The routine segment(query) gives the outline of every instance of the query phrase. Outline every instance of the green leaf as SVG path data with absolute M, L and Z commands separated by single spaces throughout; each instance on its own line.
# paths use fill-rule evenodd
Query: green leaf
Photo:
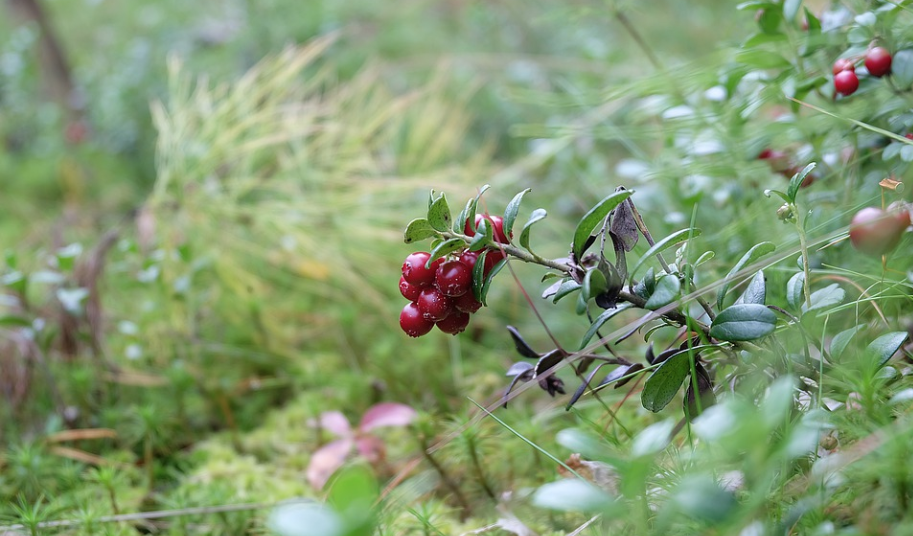
M 714 258 L 715 254 L 713 251 L 705 251 L 694 263 L 694 267 L 698 267 L 705 263 Z
M 691 237 L 696 237 L 701 234 L 701 230 L 697 228 L 687 228 L 675 232 L 665 237 L 656 243 L 644 253 L 629 273 L 629 279 L 632 281 L 638 269 L 648 260 L 652 257 Z
M 837 359 L 842 355 L 849 343 L 857 332 L 864 328 L 865 324 L 860 324 L 852 328 L 842 331 L 833 337 L 830 346 L 830 356 L 835 359 Z
M 774 251 L 777 247 L 771 242 L 762 242 L 754 246 L 747 252 L 743 256 L 730 271 L 724 279 L 723 284 L 718 292 L 717 301 L 718 308 L 722 309 L 724 299 L 729 288 L 733 277 L 746 266 L 750 265 L 761 257 Z
M 820 34 L 821 30 L 821 24 L 819 19 L 806 7 L 803 8 L 806 20 L 808 24 L 808 31 L 810 35 Z
M 787 195 L 792 202 L 795 202 L 797 194 L 802 183 L 810 172 L 816 167 L 816 163 L 813 162 L 809 164 L 801 171 L 792 177 L 788 186 Z
M 331 506 L 338 512 L 348 514 L 360 510 L 370 510 L 379 495 L 379 489 L 376 477 L 367 467 L 358 464 L 345 467 L 337 472 L 330 481 L 327 502 Z
M 642 404 L 645 409 L 654 412 L 659 412 L 671 402 L 680 388 L 685 378 L 690 372 L 689 352 L 685 351 L 674 355 L 662 363 L 645 382 L 642 394 Z
M 489 250 L 483 250 L 478 257 L 473 269 L 472 277 L 473 279 L 473 293 L 476 300 L 482 302 L 481 298 L 485 280 L 485 275 L 484 271 L 485 259 L 489 252 Z
M 505 236 L 510 237 L 512 233 L 513 227 L 523 198 L 525 194 L 531 191 L 531 189 L 527 188 L 516 195 L 506 207 L 503 219 L 503 230 Z
M 811 306 L 803 304 L 801 309 L 804 314 L 809 312 L 829 308 L 841 304 L 845 298 L 845 292 L 838 284 L 834 283 L 822 289 L 817 290 L 811 294 L 810 298 Z
M 439 235 L 438 233 L 430 224 L 427 219 L 421 218 L 412 220 L 408 225 L 404 233 L 404 242 L 409 244 Z
M 755 48 L 743 50 L 736 54 L 735 58 L 737 62 L 761 69 L 777 69 L 790 66 L 790 62 L 780 55 L 764 49 Z
M 547 217 L 547 213 L 544 209 L 540 208 L 533 211 L 523 228 L 520 235 L 519 242 L 521 246 L 531 252 L 529 245 L 531 226 Z
M 575 281 L 571 279 L 567 279 L 560 285 L 556 293 L 553 298 L 553 303 L 557 303 L 559 300 L 573 292 L 580 290 L 581 285 Z
M 606 197 L 587 212 L 579 222 L 575 230 L 572 250 L 576 258 L 579 260 L 584 252 L 583 249 L 589 237 L 600 223 L 604 221 L 609 212 L 634 193 L 634 190 L 618 190 Z
M 667 274 L 660 277 L 656 282 L 656 288 L 646 303 L 644 307 L 650 310 L 656 310 L 669 304 L 679 298 L 681 290 L 681 283 L 677 276 L 671 274 Z
M 579 348 L 581 351 L 587 346 L 596 333 L 607 321 L 628 308 L 632 307 L 632 304 L 626 302 L 618 305 L 616 308 L 603 311 L 594 321 L 591 325 L 581 341 Z
M 804 300 L 805 272 L 799 272 L 795 274 L 788 280 L 786 290 L 786 298 L 789 305 L 795 309 L 799 309 L 802 305 Z
M 898 331 L 885 334 L 877 338 L 868 345 L 866 349 L 866 354 L 877 360 L 878 366 L 881 367 L 898 351 L 908 338 L 909 334 L 904 331 Z
M 539 487 L 533 495 L 532 500 L 533 504 L 539 507 L 553 510 L 573 512 L 598 513 L 609 511 L 615 504 L 615 499 L 605 491 L 588 482 L 578 479 L 563 479 Z
M 802 3 L 802 0 L 784 0 L 783 7 L 783 16 L 787 22 L 793 22 L 797 15 Z
M 779 197 L 784 201 L 788 203 L 790 202 L 790 200 L 785 193 L 775 189 L 767 189 L 763 192 L 766 197 L 770 197 L 772 193 L 775 194 Z
M 765 306 L 757 304 L 741 304 L 731 306 L 721 311 L 711 324 L 710 335 L 715 338 L 728 341 L 748 341 L 755 340 L 770 334 L 775 330 L 777 319 L 775 314 Z
M 444 231 L 448 230 L 451 224 L 451 215 L 450 210 L 444 195 L 443 195 L 434 201 L 428 211 L 427 219 L 431 227 L 439 231 Z
M 14 315 L 4 315 L 0 317 L 0 326 L 23 327 L 32 327 L 33 324 L 26 318 Z
M 494 265 L 489 273 L 486 276 L 484 270 L 485 259 L 491 250 L 484 250 L 479 256 L 473 269 L 473 294 L 477 301 L 487 306 L 487 295 L 490 289 L 491 284 L 494 278 L 507 262 L 506 257 Z
M 588 270 L 584 277 L 582 288 L 582 295 L 587 300 L 594 298 L 605 291 L 607 287 L 607 281 L 605 275 L 597 268 L 595 267 Z
M 718 483 L 708 474 L 700 474 L 698 475 L 689 475 L 682 479 L 671 495 L 672 501 L 679 510 L 693 519 L 699 520 L 709 525 L 722 524 L 739 504 L 732 492 L 722 489 Z
M 892 59 L 891 68 L 891 74 L 893 82 L 901 90 L 908 90 L 913 84 L 913 49 L 905 49 L 895 53 Z
M 735 304 L 741 304 L 745 303 L 765 305 L 766 301 L 766 278 L 763 271 L 759 270 L 752 279 L 743 293 L 736 301 Z
M 474 227 L 476 210 L 481 196 L 491 187 L 487 184 L 481 187 L 478 194 L 472 199 L 468 200 L 466 205 L 458 217 L 458 221 L 454 222 L 453 231 L 458 233 L 462 233 L 464 232 L 467 221 L 471 221 Z
M 476 228 L 475 233 L 472 238 L 469 245 L 470 251 L 479 251 L 490 245 L 494 244 L 493 235 L 493 229 L 486 219 L 483 219 L 478 228 Z
M 760 14 L 758 24 L 762 31 L 772 34 L 779 33 L 779 26 L 783 19 L 782 14 L 778 9 L 765 9 Z
M 435 260 L 460 249 L 465 245 L 462 239 L 456 238 L 451 238 L 440 243 L 431 251 L 429 260 L 426 263 L 426 267 L 430 267 L 430 264 Z
M 652 456 L 662 451 L 670 443 L 672 433 L 675 427 L 675 422 L 671 419 L 667 419 L 648 426 L 635 437 L 631 445 L 631 455 L 638 458 Z

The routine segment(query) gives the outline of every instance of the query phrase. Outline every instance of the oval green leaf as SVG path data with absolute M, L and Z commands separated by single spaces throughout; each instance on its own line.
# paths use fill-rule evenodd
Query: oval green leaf
M 421 218 L 411 220 L 404 232 L 404 242 L 409 244 L 439 235 L 438 233 L 430 224 L 427 219 Z
M 597 226 L 605 219 L 609 212 L 634 193 L 634 190 L 619 190 L 609 195 L 597 204 L 585 214 L 578 224 L 574 234 L 573 245 L 572 249 L 575 256 L 578 260 L 582 256 L 585 243 Z
M 786 298 L 789 305 L 795 309 L 799 309 L 802 305 L 804 300 L 805 272 L 798 272 L 789 279 L 787 283 L 786 294 Z
M 903 331 L 899 331 L 883 335 L 877 338 L 868 345 L 866 349 L 867 354 L 877 360 L 879 367 L 883 366 L 897 351 L 906 341 L 909 337 L 908 333 Z
M 428 210 L 427 219 L 431 227 L 439 231 L 445 231 L 449 229 L 451 222 L 451 215 L 450 210 L 444 195 L 441 195 L 441 197 L 437 198 L 431 205 Z
M 765 305 L 766 301 L 766 278 L 762 270 L 759 270 L 752 279 L 743 293 L 736 301 L 735 304 L 741 304 L 745 303 Z
M 768 335 L 775 330 L 777 319 L 775 314 L 765 306 L 757 304 L 738 304 L 723 310 L 713 321 L 710 330 L 710 335 L 715 338 L 728 341 L 751 341 Z
M 430 267 L 430 264 L 435 260 L 460 249 L 465 245 L 462 239 L 456 238 L 451 238 L 440 243 L 431 251 L 429 259 L 426 264 L 426 267 Z
M 591 325 L 581 341 L 579 348 L 581 351 L 585 348 L 596 333 L 607 321 L 623 311 L 631 307 L 633 305 L 625 301 L 625 303 L 619 304 L 616 308 L 603 311 L 594 321 Z
M 803 314 L 813 311 L 829 308 L 841 304 L 845 298 L 845 292 L 838 284 L 834 283 L 822 289 L 817 290 L 811 294 L 810 298 L 811 306 L 803 305 L 801 307 Z
M 771 242 L 762 242 L 754 246 L 747 252 L 743 256 L 730 271 L 725 278 L 723 284 L 718 292 L 717 303 L 718 308 L 722 309 L 725 296 L 731 284 L 731 280 L 740 270 L 754 262 L 761 257 L 774 251 L 777 247 Z
M 638 269 L 648 260 L 652 257 L 691 237 L 695 237 L 701 235 L 701 230 L 697 228 L 687 228 L 675 232 L 665 237 L 656 243 L 649 249 L 641 257 L 630 272 L 628 276 L 630 281 L 632 281 Z
M 806 166 L 803 170 L 793 176 L 790 181 L 787 192 L 787 195 L 790 201 L 794 202 L 798 193 L 799 188 L 806 177 L 816 167 L 816 163 L 812 162 Z
M 685 378 L 690 373 L 690 363 L 687 351 L 674 355 L 661 364 L 646 381 L 642 393 L 642 404 L 645 409 L 654 412 L 659 412 L 669 404 L 680 388 Z
M 660 277 L 656 282 L 656 288 L 646 303 L 644 307 L 650 310 L 655 310 L 665 306 L 671 303 L 679 298 L 681 290 L 681 283 L 677 276 L 668 274 Z
M 829 351 L 831 358 L 837 359 L 842 355 L 849 343 L 857 332 L 864 328 L 864 324 L 858 325 L 843 331 L 834 336 L 831 342 Z
M 519 241 L 521 246 L 529 251 L 531 251 L 529 247 L 530 232 L 531 226 L 547 217 L 547 213 L 543 208 L 538 208 L 532 212 L 527 222 L 522 229 Z
M 516 195 L 506 207 L 503 219 L 503 227 L 504 235 L 508 237 L 511 236 L 514 224 L 516 220 L 522 200 L 525 194 L 531 191 L 531 189 L 527 188 Z

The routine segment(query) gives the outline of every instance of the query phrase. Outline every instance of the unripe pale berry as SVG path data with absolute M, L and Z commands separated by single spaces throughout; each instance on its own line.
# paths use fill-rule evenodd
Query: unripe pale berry
M 901 239 L 903 233 L 910 224 L 910 212 L 906 210 L 887 212 L 877 207 L 866 207 L 855 214 L 850 225 L 850 240 L 854 247 L 862 253 L 873 255 L 882 255 L 894 249 Z

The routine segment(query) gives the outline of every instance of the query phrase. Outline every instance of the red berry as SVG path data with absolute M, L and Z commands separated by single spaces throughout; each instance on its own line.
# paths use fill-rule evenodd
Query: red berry
M 463 295 L 470 290 L 472 283 L 472 273 L 471 269 L 461 262 L 456 260 L 452 260 L 443 263 L 438 267 L 435 278 L 435 285 L 445 296 L 456 297 Z
M 836 92 L 847 97 L 852 94 L 858 89 L 859 83 L 858 78 L 854 71 L 842 71 L 834 76 L 834 85 Z
M 470 315 L 464 312 L 456 311 L 443 320 L 436 323 L 436 325 L 442 332 L 453 335 L 456 335 L 464 331 L 468 325 L 470 319 Z
M 906 135 L 905 133 L 905 138 L 911 140 L 913 140 L 913 133 L 907 133 Z
M 484 261 L 484 274 L 487 276 L 492 270 L 496 264 L 505 258 L 505 254 L 501 250 L 497 249 L 490 249 L 487 254 Z
M 891 54 L 884 47 L 874 47 L 867 52 L 864 63 L 870 75 L 877 77 L 883 77 L 891 72 L 892 58 Z
M 446 296 L 434 287 L 423 289 L 416 303 L 424 319 L 429 321 L 436 322 L 445 319 L 451 312 L 453 307 L 450 298 Z
M 894 249 L 900 241 L 903 233 L 910 224 L 910 214 L 908 210 L 903 210 L 896 212 L 887 212 L 879 208 L 867 207 L 856 213 L 850 224 L 850 239 L 854 247 L 862 253 L 873 255 L 881 255 Z
M 488 220 L 488 224 L 492 226 L 492 234 L 494 241 L 501 243 L 509 243 L 503 231 L 503 220 L 500 216 L 495 216 L 476 214 L 473 227 L 467 219 L 464 229 L 464 234 L 471 237 L 475 235 L 475 231 L 480 225 L 483 219 Z
M 471 270 L 473 270 L 481 252 L 475 251 L 469 251 L 467 248 L 460 256 L 459 261 L 465 265 Z
M 482 303 L 476 300 L 472 292 L 468 292 L 454 299 L 453 300 L 453 305 L 455 309 L 464 313 L 472 314 L 479 310 L 482 306 Z
M 842 58 L 835 61 L 833 65 L 833 74 L 835 75 L 843 71 L 855 71 L 855 65 L 853 61 L 845 58 Z
M 422 288 L 417 286 L 410 283 L 402 276 L 399 282 L 399 289 L 402 295 L 408 300 L 413 302 L 417 300 Z
M 426 268 L 425 265 L 430 257 L 430 254 L 426 252 L 418 252 L 408 255 L 402 266 L 402 274 L 406 281 L 415 286 L 422 288 L 430 286 L 434 281 L 435 273 L 439 265 L 443 262 L 442 259 L 438 259 L 433 262 L 430 267 Z
M 427 334 L 433 328 L 434 323 L 423 318 L 416 303 L 410 303 L 405 306 L 401 312 L 399 321 L 402 329 L 405 333 L 411 337 L 418 337 Z

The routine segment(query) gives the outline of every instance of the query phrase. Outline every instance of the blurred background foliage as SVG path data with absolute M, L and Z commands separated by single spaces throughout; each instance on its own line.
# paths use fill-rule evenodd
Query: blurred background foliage
M 883 169 L 841 168 L 839 121 L 823 116 L 795 117 L 756 77 L 739 77 L 744 100 L 719 100 L 718 90 L 738 68 L 729 49 L 752 31 L 756 21 L 727 2 L 666 2 L 660 7 L 628 1 L 420 0 L 365 2 L 358 0 L 173 1 L 47 0 L 41 3 L 51 35 L 14 0 L 8 0 L 0 22 L 0 248 L 6 253 L 0 307 L 0 467 L 0 512 L 15 522 L 79 517 L 319 496 L 303 479 L 311 453 L 334 437 L 313 422 L 325 411 L 342 410 L 352 422 L 377 401 L 402 401 L 421 412 L 414 427 L 383 431 L 386 458 L 371 465 L 383 479 L 409 475 L 385 497 L 385 525 L 391 534 L 469 531 L 502 516 L 523 488 L 554 479 L 556 463 L 517 438 L 528 437 L 546 452 L 567 451 L 555 433 L 570 425 L 601 432 L 607 447 L 621 450 L 640 429 L 656 420 L 619 391 L 604 396 L 609 407 L 588 397 L 572 413 L 536 392 L 517 399 L 501 416 L 517 436 L 490 420 L 474 421 L 468 397 L 484 404 L 496 401 L 504 385 L 503 371 L 517 357 L 503 326 L 517 325 L 536 349 L 551 345 L 521 291 L 505 274 L 465 335 L 406 340 L 395 322 L 402 302 L 396 284 L 402 259 L 412 250 L 400 240 L 403 226 L 422 213 L 430 189 L 444 190 L 455 207 L 490 182 L 484 203 L 496 214 L 518 190 L 531 186 L 524 210 L 540 205 L 551 212 L 533 242 L 543 256 L 565 256 L 572 225 L 591 204 L 621 184 L 638 189 L 637 202 L 657 237 L 688 225 L 695 213 L 705 233 L 696 245 L 717 252 L 708 273 L 720 277 L 752 244 L 769 239 L 794 250 L 798 241 L 774 216 L 777 204 L 760 193 L 786 182 L 755 156 L 766 146 L 789 147 L 797 160 L 825 159 L 819 189 L 808 193 L 809 204 L 829 207 L 812 218 L 816 237 L 838 230 L 854 208 L 878 198 Z M 264 533 L 265 513 L 203 513 L 152 527 L 164 533 Z M 564 305 L 540 308 L 547 325 L 563 340 L 576 341 L 587 328 Z M 876 273 L 881 263 L 854 257 L 843 245 L 814 260 Z M 564 534 L 580 523 L 575 517 L 549 514 L 541 530 Z M 535 297 L 541 287 L 535 267 L 513 266 L 517 279 Z M 56 40 L 68 68 L 48 66 L 48 36 Z M 892 319 L 907 315 L 903 298 L 882 303 Z M 769 456 L 756 471 L 793 462 L 790 457 Z M 769 269 L 770 285 L 784 286 L 789 274 Z M 123 523 L 104 525 L 111 534 L 133 530 Z M 710 472 L 712 456 L 696 464 Z M 909 266 L 909 252 L 894 261 Z M 27 516 L 13 500 L 34 509 Z

